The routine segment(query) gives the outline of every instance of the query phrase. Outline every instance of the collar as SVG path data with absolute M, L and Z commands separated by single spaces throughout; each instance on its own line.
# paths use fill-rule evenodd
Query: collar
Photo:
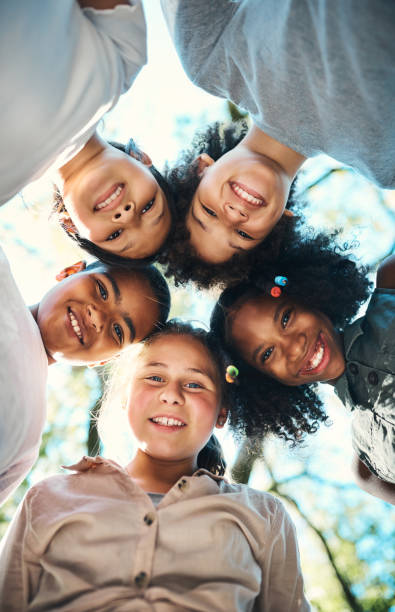
M 130 477 L 125 468 L 116 462 L 110 459 L 107 459 L 99 455 L 92 457 L 84 455 L 77 463 L 68 466 L 62 465 L 61 467 L 66 470 L 75 471 L 80 473 L 98 469 L 102 472 L 120 472 Z M 223 476 L 218 476 L 203 468 L 200 468 L 192 474 L 191 478 L 204 476 L 205 475 L 210 477 L 213 481 L 218 483 L 222 481 L 227 482 L 226 478 Z

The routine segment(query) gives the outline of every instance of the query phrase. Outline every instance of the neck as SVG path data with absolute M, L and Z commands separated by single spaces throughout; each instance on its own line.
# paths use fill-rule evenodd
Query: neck
M 29 309 L 33 317 L 36 322 L 38 327 L 39 327 L 38 322 L 38 312 L 40 303 L 37 303 L 37 304 L 30 306 Z M 48 361 L 48 365 L 55 363 L 55 361 L 52 356 L 48 353 L 46 348 L 44 344 L 44 349 L 45 349 Z
M 63 191 L 64 185 L 70 178 L 74 174 L 79 171 L 96 156 L 99 154 L 109 145 L 95 132 L 93 135 L 79 152 L 68 162 L 57 170 L 57 182 L 62 192 Z
M 195 459 L 188 458 L 183 460 L 167 461 L 158 459 L 151 456 L 139 449 L 131 462 L 127 465 L 126 469 L 128 473 L 145 492 L 164 493 L 168 492 L 181 477 L 187 475 L 192 475 L 197 468 Z
M 306 159 L 304 156 L 269 136 L 255 125 L 252 125 L 246 135 L 240 143 L 256 153 L 266 156 L 278 164 L 289 177 L 292 181 L 299 169 Z

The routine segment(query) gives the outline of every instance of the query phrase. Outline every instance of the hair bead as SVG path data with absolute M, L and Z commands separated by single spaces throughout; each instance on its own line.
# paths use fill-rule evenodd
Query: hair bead
M 280 296 L 282 292 L 281 288 L 277 286 L 273 286 L 270 291 L 271 296 L 276 298 L 280 297 Z
M 233 365 L 229 365 L 228 367 L 227 365 L 226 371 L 225 378 L 228 383 L 233 383 L 235 382 L 238 375 L 239 375 L 239 371 L 237 367 Z
M 288 280 L 287 277 L 283 276 L 276 276 L 274 280 L 274 281 L 276 285 L 284 287 L 285 286 L 288 284 Z

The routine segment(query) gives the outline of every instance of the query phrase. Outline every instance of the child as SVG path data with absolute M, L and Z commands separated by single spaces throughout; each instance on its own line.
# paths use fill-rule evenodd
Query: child
M 7 603 L 7 611 L 69 609 L 76 612 L 86 610 L 152 610 L 163 612 L 187 610 L 204 611 L 257 610 L 291 612 L 310 609 L 304 595 L 294 528 L 281 503 L 269 494 L 241 485 L 232 485 L 223 478 L 224 465 L 219 445 L 212 433 L 214 428 L 223 426 L 235 400 L 236 390 L 225 384 L 222 355 L 211 336 L 188 325 L 173 322 L 147 340 L 132 369 L 127 362 L 127 378 L 123 377 L 123 389 L 128 422 L 136 440 L 137 452 L 125 469 L 107 459 L 85 457 L 71 468 L 76 473 L 48 478 L 31 488 L 21 505 L 2 543 L 0 559 L 0 603 Z
M 395 479 L 394 349 L 394 323 L 395 257 L 390 258 L 379 267 L 376 288 L 365 316 L 349 324 L 368 295 L 369 284 L 363 271 L 331 244 L 331 238 L 321 235 L 290 250 L 278 263 L 277 268 L 256 271 L 252 281 L 224 291 L 212 314 L 211 328 L 222 337 L 240 371 L 239 382 L 250 410 L 255 434 L 258 426 L 263 433 L 271 432 L 296 443 L 303 434 L 316 431 L 319 421 L 326 420 L 321 401 L 316 394 L 316 382 L 324 382 L 334 385 L 336 393 L 348 409 L 353 411 L 353 445 L 359 459 L 368 469 L 359 463 L 359 471 L 366 475 L 365 490 L 394 503 Z M 274 280 L 285 283 L 281 288 Z
M 301 240 L 301 217 L 294 215 L 296 204 L 293 185 L 289 188 L 284 213 L 265 240 L 256 241 L 257 234 L 247 228 L 252 221 L 261 231 L 267 223 L 267 209 L 251 204 L 250 210 L 241 216 L 237 196 L 232 189 L 225 171 L 228 164 L 224 164 L 222 175 L 213 181 L 210 173 L 215 166 L 204 163 L 209 159 L 226 161 L 227 155 L 239 149 L 245 141 L 248 131 L 248 123 L 241 121 L 236 123 L 214 123 L 196 135 L 189 150 L 183 152 L 175 167 L 168 170 L 166 177 L 177 200 L 177 216 L 174 221 L 168 246 L 159 256 L 159 261 L 166 266 L 166 274 L 173 276 L 176 284 L 184 284 L 192 280 L 201 288 L 209 288 L 218 284 L 226 285 L 240 282 L 252 268 L 269 259 L 275 260 L 284 244 Z M 212 201 L 221 193 L 225 196 L 223 214 Z M 234 227 L 234 221 L 237 214 L 240 221 L 240 227 Z M 250 175 L 250 165 L 244 167 Z M 274 209 L 269 217 L 278 213 Z M 261 169 L 259 165 L 254 164 L 255 168 Z M 199 189 L 192 195 L 199 184 Z M 252 159 L 249 155 L 249 164 Z
M 0 336 L 0 409 L 1 413 L 0 444 L 0 504 L 16 488 L 33 464 L 37 456 L 45 419 L 47 367 L 56 361 L 63 360 L 75 364 L 93 364 L 110 359 L 132 343 L 140 341 L 167 319 L 170 302 L 168 287 L 162 275 L 152 266 L 129 272 L 97 262 L 85 267 L 83 262 L 68 268 L 58 276 L 64 279 L 46 294 L 39 303 L 28 310 L 16 286 L 4 253 L 0 249 L 0 312 L 2 332 Z
M 2 178 L 0 204 L 4 204 L 27 184 L 49 169 L 53 172 L 73 227 L 85 248 L 97 257 L 108 252 L 107 264 L 114 265 L 119 260 L 127 265 L 126 259 L 145 259 L 159 251 L 167 236 L 170 226 L 169 192 L 165 180 L 153 166 L 148 155 L 130 150 L 121 151 L 98 136 L 96 128 L 103 115 L 115 105 L 120 95 L 129 89 L 146 60 L 146 24 L 140 0 L 66 0 L 58 5 L 48 0 L 37 3 L 30 2 L 0 3 L 0 69 L 1 81 L 8 84 L 2 90 L 0 173 Z
M 393 71 L 395 52 L 395 4 L 389 0 L 359 1 L 325 0 L 319 3 L 306 0 L 291 0 L 287 2 L 252 0 L 229 1 L 193 0 L 186 2 L 178 0 L 162 0 L 161 5 L 172 37 L 186 73 L 194 84 L 214 95 L 230 100 L 250 113 L 252 126 L 240 144 L 218 160 L 202 145 L 189 191 L 191 211 L 186 223 L 191 243 L 200 259 L 213 264 L 228 260 L 239 248 L 252 249 L 258 244 L 281 218 L 291 183 L 306 158 L 325 153 L 356 170 L 382 187 L 395 188 L 393 164 L 395 149 L 395 113 L 394 109 L 395 81 Z M 185 177 L 185 164 L 181 161 L 181 173 Z

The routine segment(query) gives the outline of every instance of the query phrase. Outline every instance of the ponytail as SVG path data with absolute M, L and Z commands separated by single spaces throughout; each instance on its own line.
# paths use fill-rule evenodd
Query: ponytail
M 220 444 L 215 435 L 212 435 L 206 445 L 200 452 L 197 458 L 197 463 L 199 468 L 203 468 L 218 476 L 223 476 L 226 469 L 226 464 Z

